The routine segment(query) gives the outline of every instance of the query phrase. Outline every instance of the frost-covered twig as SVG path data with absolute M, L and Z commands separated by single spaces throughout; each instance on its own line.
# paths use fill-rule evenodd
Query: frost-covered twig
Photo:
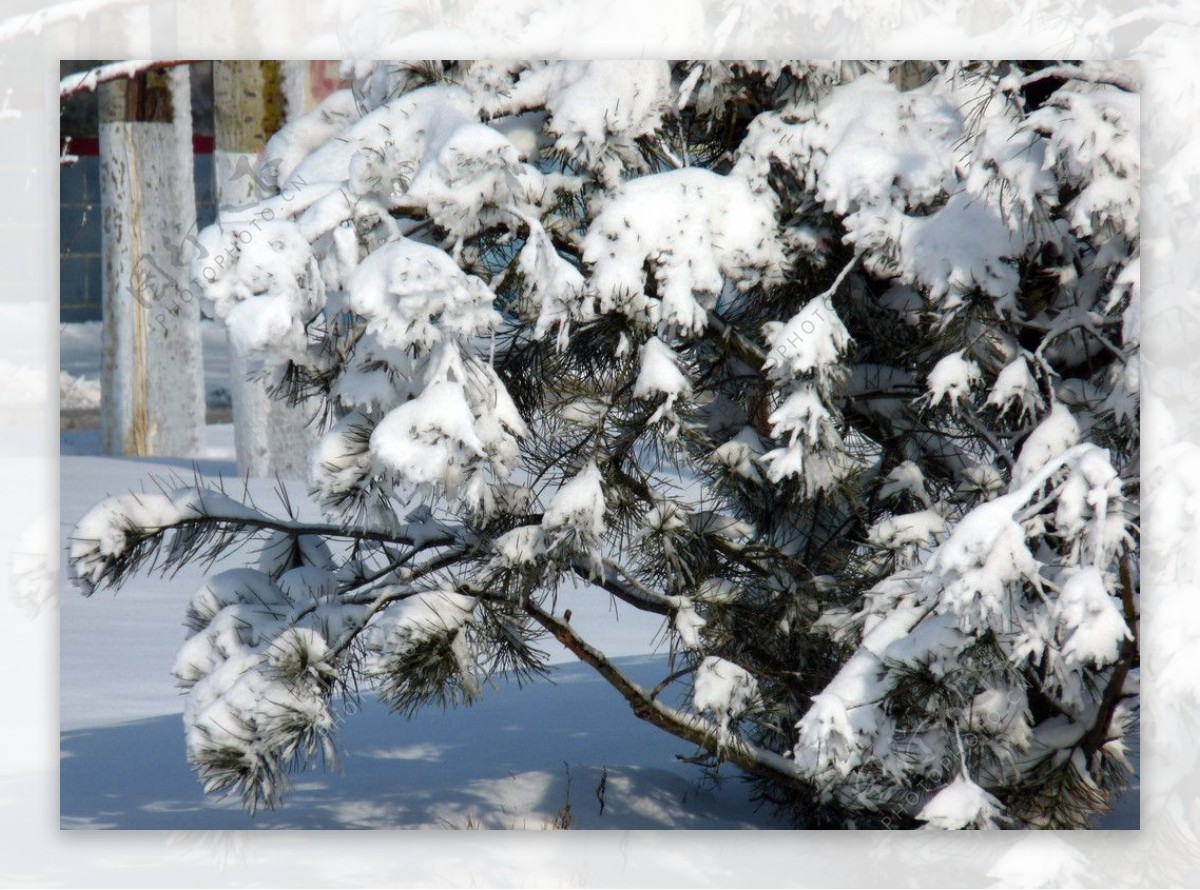
M 824 291 L 813 299 L 819 301 L 829 301 L 835 294 L 851 271 L 857 266 L 861 258 L 861 254 L 855 254 L 846 264 L 839 273 L 832 284 Z
M 1029 327 L 1045 331 L 1041 341 L 1035 351 L 1034 356 L 1041 361 L 1044 357 L 1045 351 L 1051 343 L 1066 334 L 1076 330 L 1082 330 L 1091 335 L 1116 358 L 1123 361 L 1128 357 L 1127 353 L 1100 332 L 1092 320 L 1075 316 L 1067 316 L 1047 326 L 1041 326 L 1030 322 Z
M 390 584 L 385 586 L 377 593 L 373 590 L 366 591 L 346 600 L 348 604 L 369 606 L 365 617 L 369 618 L 391 604 L 421 591 L 415 588 L 415 583 L 439 571 L 449 568 L 464 559 L 469 553 L 464 550 L 453 550 L 435 557 L 414 569 L 405 578 L 402 584 Z M 470 593 L 475 596 L 480 594 Z
M 411 550 L 391 560 L 381 568 L 364 576 L 355 579 L 354 583 L 344 589 L 343 594 L 363 588 L 367 588 L 410 563 L 418 555 L 427 550 L 452 544 L 458 539 L 448 536 L 423 541 L 419 544 L 413 546 Z

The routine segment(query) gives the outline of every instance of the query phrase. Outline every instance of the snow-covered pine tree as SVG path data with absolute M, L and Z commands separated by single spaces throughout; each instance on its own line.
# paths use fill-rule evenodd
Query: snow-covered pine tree
M 325 406 L 309 481 L 328 521 L 300 522 L 198 487 L 101 503 L 75 529 L 70 558 L 83 591 L 118 583 L 139 566 L 171 567 L 257 540 L 257 562 L 215 575 L 193 597 L 176 672 L 188 690 L 188 754 L 209 790 L 239 792 L 250 807 L 278 801 L 291 770 L 332 752 L 339 698 L 372 687 L 400 711 L 473 700 L 491 673 L 541 674 L 538 642 L 555 638 L 621 692 L 637 715 L 696 747 L 699 760 L 741 766 L 797 825 L 813 827 L 1082 827 L 1122 785 L 1137 712 L 1138 260 L 1139 111 L 1137 70 L 1115 63 L 565 62 L 347 65 L 353 85 L 271 139 L 267 163 L 279 193 L 205 231 L 207 300 L 244 347 L 274 357 L 277 398 L 319 398 Z M 633 683 L 561 613 L 555 590 L 571 581 L 663 618 L 675 670 L 653 691 Z

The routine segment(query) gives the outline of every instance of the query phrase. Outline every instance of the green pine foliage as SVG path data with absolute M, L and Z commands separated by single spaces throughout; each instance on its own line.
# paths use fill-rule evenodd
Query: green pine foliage
M 248 218 L 220 220 L 200 240 L 236 258 L 205 292 L 217 316 L 269 354 L 274 396 L 307 406 L 317 433 L 310 483 L 328 524 L 197 507 L 147 514 L 122 499 L 99 506 L 77 529 L 73 565 L 85 585 L 117 583 L 161 548 L 191 559 L 254 535 L 329 542 L 224 580 L 221 602 L 191 609 L 189 755 L 210 790 L 238 792 L 249 807 L 277 802 L 289 770 L 330 755 L 338 700 L 370 688 L 403 713 L 473 701 L 497 671 L 537 680 L 546 646 L 564 645 L 627 697 L 634 714 L 679 737 L 702 767 L 730 764 L 752 777 L 762 798 L 800 827 L 1085 827 L 1129 779 L 1124 745 L 1137 732 L 1137 82 L 1121 65 L 1022 63 L 459 63 L 356 66 L 354 124 L 311 145 L 297 122 L 273 140 L 268 154 L 306 158 L 280 174 L 280 190 L 304 183 L 294 205 L 262 197 L 283 237 L 247 236 Z M 568 583 L 662 617 L 672 670 L 656 690 L 636 688 L 571 625 L 557 594 Z M 272 642 L 303 628 L 312 647 L 284 679 L 273 673 Z M 272 682 L 289 689 L 259 732 Z M 254 597 L 269 587 L 280 608 L 254 611 Z

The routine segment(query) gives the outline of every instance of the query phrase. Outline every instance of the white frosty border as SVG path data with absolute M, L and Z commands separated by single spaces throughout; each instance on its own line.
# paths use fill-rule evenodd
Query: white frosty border
M 189 30 L 151 31 L 148 17 L 133 16 L 122 31 L 104 32 L 112 8 L 144 13 L 142 0 L 80 0 L 13 15 L 0 25 L 0 37 L 11 48 L 56 44 L 46 58 L 114 56 L 111 33 L 124 33 L 129 46 L 173 50 L 183 34 L 191 44 L 221 50 L 238 34 L 244 53 L 370 56 L 389 38 L 412 47 L 454 47 L 460 54 L 633 55 L 658 50 L 696 58 L 779 55 L 781 47 L 847 57 L 882 55 L 884 45 L 909 49 L 908 56 L 980 57 L 1002 46 L 1025 58 L 1075 55 L 1142 58 L 1151 112 L 1147 117 L 1147 190 L 1175 182 L 1194 187 L 1197 167 L 1193 124 L 1200 112 L 1194 90 L 1195 17 L 1191 9 L 1171 3 L 1119 7 L 1038 2 L 902 5 L 878 1 L 790 10 L 796 17 L 777 22 L 764 7 L 710 3 L 613 4 L 535 12 L 516 2 L 463 3 L 432 24 L 419 20 L 354 28 L 350 19 L 323 22 L 317 3 L 297 4 L 295 23 L 260 37 L 209 6 L 188 18 Z M 1037 885 L 1099 883 L 1106 874 L 1134 884 L 1154 882 L 1149 869 L 1160 867 L 1194 880 L 1197 866 L 1183 847 L 1165 841 L 1198 796 L 1197 773 L 1175 763 L 1164 787 L 1144 790 L 1147 810 L 1140 835 L 1041 833 L 947 837 L 835 835 L 740 836 L 734 844 L 713 844 L 713 835 L 677 833 L 666 848 L 658 835 L 487 835 L 435 838 L 441 857 L 421 857 L 433 838 L 397 835 L 357 836 L 353 869 L 382 881 L 486 880 L 505 886 L 626 883 L 633 872 L 644 885 L 713 885 L 733 875 L 766 883 L 794 882 L 798 860 L 807 881 L 845 887 L 889 883 Z M 28 704 L 25 721 L 10 727 L 3 744 L 8 767 L 30 779 L 8 785 L 3 820 L 11 827 L 8 868 L 62 883 L 156 881 L 168 887 L 202 877 L 215 885 L 229 882 L 234 871 L 247 882 L 321 881 L 346 878 L 345 837 L 205 832 L 188 837 L 132 834 L 106 837 L 103 847 L 75 843 L 52 829 L 55 756 L 45 732 L 54 730 L 55 670 L 53 619 L 7 622 L 1 649 L 5 692 Z M 1195 240 L 1200 214 L 1195 203 L 1174 204 L 1170 188 L 1143 212 L 1148 234 L 1160 239 L 1162 252 L 1148 281 L 1148 321 L 1158 338 L 1146 351 L 1157 384 L 1169 383 L 1160 402 L 1170 420 L 1147 422 L 1147 465 L 1164 491 L 1177 487 L 1196 442 L 1197 416 L 1191 390 L 1194 323 L 1181 314 L 1193 254 L 1172 248 Z M 1175 710 L 1165 712 L 1145 755 L 1163 765 L 1170 753 L 1195 747 L 1183 720 L 1195 716 L 1193 655 L 1185 638 L 1163 633 L 1159 681 L 1185 693 Z M 1157 558 L 1146 567 L 1163 628 L 1192 623 L 1196 571 Z M 52 514 L 56 481 L 53 457 L 42 457 L 34 467 L 22 460 L 3 461 L 5 503 L 27 514 L 31 503 Z M 50 294 L 51 240 L 31 257 L 30 240 L 19 235 L 5 242 L 6 266 L 29 269 L 31 294 Z M 49 380 L 55 339 L 40 305 L 17 325 L 25 337 L 40 344 Z M 8 84 L 37 93 L 47 72 L 22 54 L 9 57 Z M 49 409 L 28 414 L 30 424 L 12 434 L 10 448 L 26 443 L 42 449 L 54 419 Z M 55 170 L 41 168 L 32 179 L 49 232 Z M 53 125 L 52 116 L 26 112 L 13 127 L 33 144 Z M 18 191 L 29 190 L 28 170 L 18 164 L 5 172 Z M 1173 542 L 1195 535 L 1193 519 L 1169 534 Z M 619 13 L 632 9 L 642 16 L 638 29 L 629 29 Z M 38 209 L 31 209 L 30 224 L 40 238 Z

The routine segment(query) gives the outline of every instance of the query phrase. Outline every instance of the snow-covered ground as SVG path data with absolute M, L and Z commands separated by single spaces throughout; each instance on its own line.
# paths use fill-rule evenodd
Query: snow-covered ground
M 552 640 L 547 648 L 553 679 L 520 687 L 500 679 L 469 709 L 423 711 L 410 721 L 394 714 L 368 694 L 345 709 L 340 733 L 341 760 L 332 771 L 302 773 L 281 809 L 250 816 L 234 801 L 207 798 L 186 762 L 181 696 L 169 671 L 184 635 L 182 620 L 189 597 L 207 573 L 191 567 L 168 579 L 141 575 L 117 592 L 103 590 L 87 600 L 70 584 L 64 558 L 60 602 L 61 825 L 65 828 L 207 829 L 262 828 L 541 828 L 554 825 L 568 804 L 574 828 L 779 828 L 768 812 L 752 805 L 749 787 L 733 769 L 716 789 L 704 783 L 699 769 L 676 758 L 694 753 L 687 744 L 637 719 L 616 692 Z M 156 490 L 156 482 L 178 474 L 191 484 L 194 470 L 210 481 L 222 476 L 239 493 L 230 425 L 208 426 L 205 452 L 196 459 L 101 457 L 97 429 L 60 434 L 60 536 L 65 543 L 76 520 L 98 500 L 130 491 Z M 592 589 L 565 591 L 562 603 L 573 608 L 572 622 L 638 682 L 653 685 L 668 673 L 667 654 L 657 646 L 661 619 L 614 606 L 609 595 Z M 62 368 L 84 387 L 98 378 L 99 324 L 62 325 Z M 225 393 L 224 340 L 209 328 L 205 338 L 208 393 Z M 266 509 L 276 502 L 273 479 L 249 483 L 250 494 Z M 302 484 L 292 484 L 293 504 L 307 501 Z

